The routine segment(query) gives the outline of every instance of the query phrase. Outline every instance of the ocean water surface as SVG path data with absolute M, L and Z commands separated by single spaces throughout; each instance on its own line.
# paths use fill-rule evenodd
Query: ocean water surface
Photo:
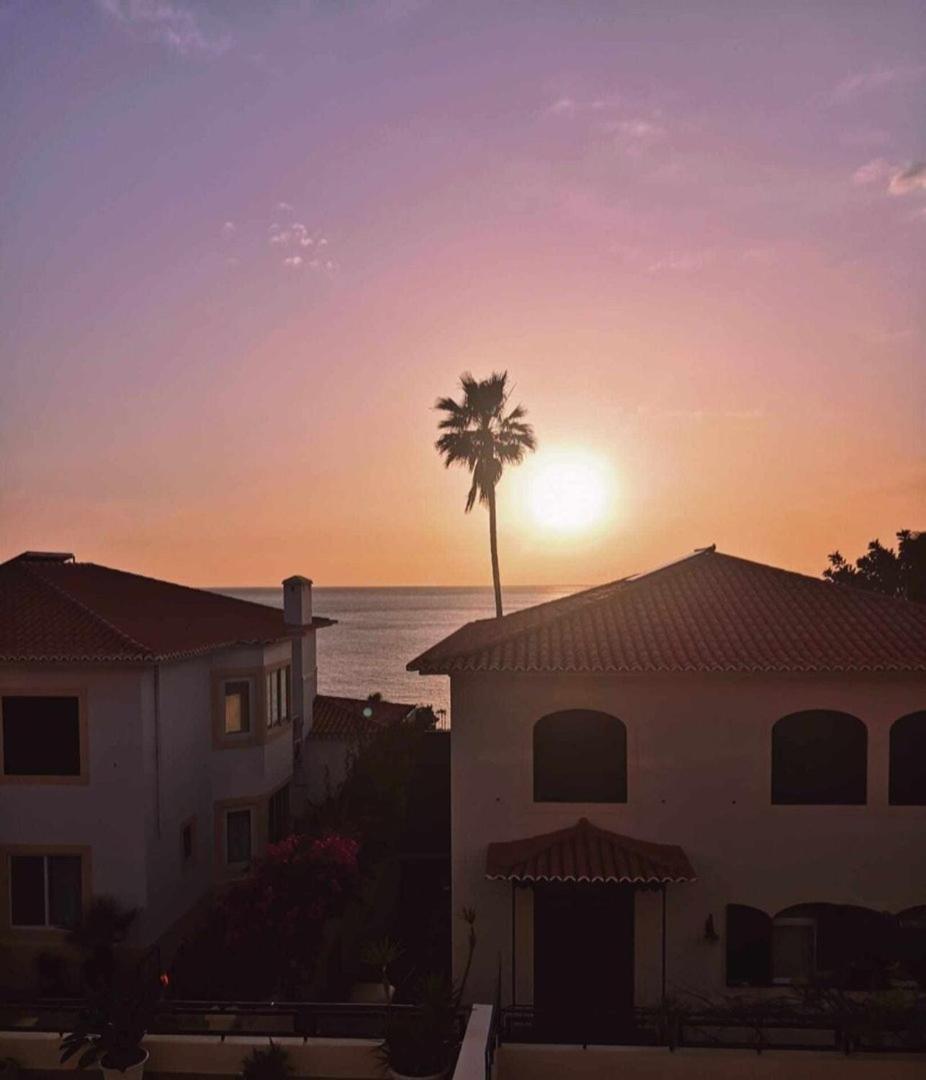
M 495 614 L 492 588 L 442 587 L 344 588 L 314 587 L 313 592 L 313 613 L 338 620 L 336 625 L 317 632 L 319 691 L 328 694 L 363 697 L 378 690 L 388 700 L 430 705 L 449 714 L 449 679 L 445 676 L 420 676 L 404 669 L 412 658 L 468 622 Z M 582 586 L 510 587 L 504 590 L 505 612 L 512 612 L 575 592 Z M 218 588 L 213 591 L 281 608 L 282 588 L 251 587 L 247 588 Z

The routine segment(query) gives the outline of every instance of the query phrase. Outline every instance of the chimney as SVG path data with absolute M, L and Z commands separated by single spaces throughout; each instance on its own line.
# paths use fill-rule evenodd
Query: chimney
M 315 634 L 312 630 L 312 581 L 306 577 L 295 575 L 282 581 L 284 623 L 294 631 L 292 645 L 292 708 L 295 721 L 293 729 L 294 749 L 297 756 L 301 753 L 301 741 L 312 727 L 313 705 L 317 690 L 317 679 Z
M 284 620 L 287 625 L 297 627 L 304 627 L 312 624 L 312 581 L 302 576 L 296 575 L 283 580 L 283 598 Z

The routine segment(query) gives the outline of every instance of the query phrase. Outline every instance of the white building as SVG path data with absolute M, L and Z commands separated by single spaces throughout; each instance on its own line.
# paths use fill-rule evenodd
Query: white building
M 862 983 L 871 975 L 878 938 L 888 924 L 904 961 L 898 973 L 926 978 L 926 843 L 926 606 L 836 585 L 715 552 L 709 547 L 666 567 L 507 616 L 470 623 L 413 661 L 410 670 L 451 676 L 453 906 L 477 908 L 479 941 L 468 997 L 492 1001 L 500 972 L 502 1000 L 560 1016 L 597 1010 L 617 1016 L 687 990 L 716 995 L 839 970 Z M 457 975 L 465 942 L 455 941 Z
M 93 896 L 110 895 L 139 912 L 129 943 L 141 947 L 168 938 L 211 887 L 235 874 L 287 827 L 295 747 L 317 691 L 315 631 L 331 622 L 312 615 L 310 580 L 297 576 L 285 580 L 283 611 L 82 562 L 67 554 L 27 553 L 0 565 L 0 970 L 25 972 L 36 954 L 53 950 L 63 937 L 62 925 L 74 920 Z

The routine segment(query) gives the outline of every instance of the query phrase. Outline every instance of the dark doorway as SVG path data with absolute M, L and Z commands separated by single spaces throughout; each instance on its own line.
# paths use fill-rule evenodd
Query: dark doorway
M 534 1002 L 536 1023 L 549 1035 L 571 1041 L 619 1042 L 628 1032 L 633 1024 L 634 944 L 634 892 L 631 886 L 612 884 L 552 883 L 537 886 L 534 891 Z

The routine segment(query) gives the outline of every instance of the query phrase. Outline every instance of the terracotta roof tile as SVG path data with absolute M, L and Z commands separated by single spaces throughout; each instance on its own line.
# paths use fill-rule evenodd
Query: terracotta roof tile
M 313 723 L 308 737 L 319 739 L 356 739 L 372 734 L 391 723 L 404 720 L 417 706 L 407 704 L 321 695 L 317 695 L 313 705 Z
M 599 828 L 583 817 L 576 825 L 549 833 L 513 841 L 490 843 L 487 850 L 486 878 L 522 882 L 553 881 L 629 883 L 634 884 L 663 884 L 695 881 L 695 873 L 682 848 L 628 837 Z
M 91 563 L 79 563 L 60 557 L 44 558 L 20 556 L 0 565 L 0 662 L 143 662 L 178 659 L 232 646 L 264 644 L 293 637 L 294 630 L 285 623 L 280 609 L 120 571 Z M 316 629 L 331 624 L 331 620 L 316 617 L 311 625 Z
M 413 660 L 407 668 L 425 674 L 498 671 L 637 673 L 678 672 L 861 672 L 926 671 L 926 606 L 840 585 L 717 552 L 710 547 L 664 567 L 505 616 L 469 623 Z

